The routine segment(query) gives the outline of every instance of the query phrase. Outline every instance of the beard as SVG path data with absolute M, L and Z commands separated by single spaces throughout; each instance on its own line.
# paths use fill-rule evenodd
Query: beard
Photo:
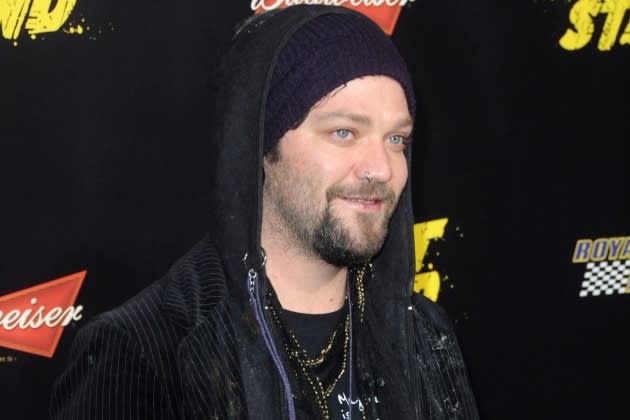
M 389 211 L 373 232 L 364 236 L 363 241 L 355 240 L 352 234 L 339 218 L 335 217 L 328 205 L 320 220 L 314 224 L 312 237 L 308 239 L 312 246 L 312 250 L 328 263 L 340 267 L 358 265 L 368 263 L 381 249 L 387 234 L 392 211 Z M 364 224 L 360 220 L 358 224 Z
M 334 185 L 326 189 L 324 208 L 317 194 L 321 189 L 311 181 L 318 177 L 310 177 L 296 171 L 281 160 L 268 166 L 264 189 L 265 211 L 272 213 L 274 229 L 284 237 L 291 245 L 300 249 L 308 255 L 313 255 L 332 265 L 343 267 L 358 265 L 367 263 L 380 251 L 387 235 L 389 223 L 399 198 L 387 184 L 377 182 L 355 186 Z M 342 217 L 335 212 L 334 200 L 349 196 L 356 197 L 379 197 L 384 211 L 376 213 L 353 212 Z

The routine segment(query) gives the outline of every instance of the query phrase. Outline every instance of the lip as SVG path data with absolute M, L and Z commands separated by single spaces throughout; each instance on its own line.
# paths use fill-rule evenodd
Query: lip
M 362 197 L 344 196 L 339 198 L 354 208 L 365 211 L 378 211 L 382 208 L 384 200 L 379 197 Z

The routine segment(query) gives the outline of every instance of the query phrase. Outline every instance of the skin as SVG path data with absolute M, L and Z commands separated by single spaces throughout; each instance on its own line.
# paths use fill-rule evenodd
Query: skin
M 274 162 L 264 159 L 265 181 L 263 197 L 262 244 L 268 257 L 266 271 L 283 308 L 296 312 L 316 314 L 333 312 L 343 306 L 346 290 L 347 265 L 370 260 L 380 249 L 386 237 L 389 220 L 407 180 L 408 172 L 404 150 L 413 127 L 404 93 L 399 83 L 385 76 L 369 76 L 352 80 L 325 97 L 312 108 L 300 126 L 287 132 L 279 141 L 279 159 Z M 332 235 L 322 235 L 322 225 L 328 226 Z M 317 249 L 320 242 L 333 246 L 324 247 L 328 252 Z M 367 182 L 366 171 L 370 174 L 373 182 Z

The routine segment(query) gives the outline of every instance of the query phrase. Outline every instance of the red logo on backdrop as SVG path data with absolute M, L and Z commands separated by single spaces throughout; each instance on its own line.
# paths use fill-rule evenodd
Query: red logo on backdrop
M 392 34 L 396 25 L 402 6 L 415 0 L 251 0 L 251 9 L 257 13 L 261 13 L 270 10 L 301 4 L 319 4 L 341 6 L 355 10 L 369 17 L 383 29 L 388 35 Z
M 78 294 L 87 272 L 83 271 L 0 297 L 0 346 L 52 358 L 55 351 L 63 330 L 70 322 L 81 320 L 83 306 L 74 306 Z

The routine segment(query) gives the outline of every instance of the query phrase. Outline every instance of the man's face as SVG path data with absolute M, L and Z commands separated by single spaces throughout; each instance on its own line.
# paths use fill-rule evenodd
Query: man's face
M 340 267 L 367 262 L 380 250 L 387 234 L 388 224 L 408 176 L 407 164 L 404 150 L 412 129 L 412 122 L 404 93 L 399 83 L 385 76 L 370 76 L 353 80 L 329 94 L 312 108 L 300 126 L 287 132 L 279 141 L 277 162 L 265 159 L 265 178 L 263 202 L 263 222 L 267 229 L 291 247 Z

